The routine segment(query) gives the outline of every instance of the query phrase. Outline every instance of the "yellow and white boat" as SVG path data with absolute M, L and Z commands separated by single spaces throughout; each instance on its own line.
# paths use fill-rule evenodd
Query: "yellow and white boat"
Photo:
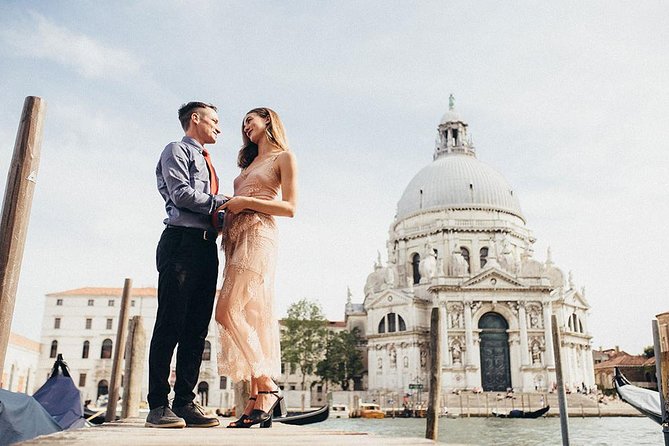
M 361 418 L 369 418 L 380 419 L 385 418 L 385 415 L 378 404 L 372 403 L 360 403 L 360 414 Z

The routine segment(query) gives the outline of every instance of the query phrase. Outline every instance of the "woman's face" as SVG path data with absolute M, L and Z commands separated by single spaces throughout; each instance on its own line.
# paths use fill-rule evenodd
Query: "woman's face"
M 243 127 L 242 130 L 246 137 L 253 143 L 258 144 L 262 138 L 266 138 L 265 132 L 267 127 L 268 118 L 263 118 L 255 113 L 250 113 L 245 116 L 243 123 Z

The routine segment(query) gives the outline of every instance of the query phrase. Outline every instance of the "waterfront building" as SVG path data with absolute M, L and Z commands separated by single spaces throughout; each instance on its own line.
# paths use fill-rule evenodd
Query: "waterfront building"
M 10 332 L 9 340 L 5 357 L 5 360 L 0 388 L 15 392 L 32 394 L 37 388 L 35 384 L 36 371 L 39 358 L 40 346 L 39 342 L 30 339 L 13 332 Z
M 445 390 L 505 391 L 508 387 L 520 391 L 550 390 L 556 381 L 550 316 L 555 314 L 561 331 L 564 384 L 571 389 L 593 386 L 594 378 L 590 334 L 588 330 L 588 304 L 583 290 L 577 289 L 572 277 L 553 263 L 549 250 L 545 260 L 538 259 L 533 251 L 535 239 L 521 210 L 518 195 L 498 171 L 478 159 L 466 121 L 456 112 L 452 95 L 448 109 L 438 125 L 433 160 L 412 178 L 398 202 L 396 215 L 389 230 L 386 265 L 382 263 L 380 254 L 364 285 L 364 303 L 353 303 L 350 296 L 346 305 L 346 319 L 349 329 L 356 326 L 367 336 L 368 382 L 369 391 L 406 392 L 410 389 L 427 388 L 430 313 L 433 307 L 439 308 L 441 322 L 442 384 Z
M 616 367 L 620 369 L 621 373 L 635 386 L 653 390 L 657 390 L 656 362 L 654 357 L 648 357 L 644 355 L 631 355 L 624 351 L 621 351 L 617 346 L 613 349 L 603 350 L 593 350 L 595 379 L 598 388 L 612 394 L 615 392 L 613 382 Z
M 47 379 L 58 353 L 62 353 L 70 369 L 72 378 L 81 391 L 83 401 L 90 399 L 94 405 L 99 396 L 108 394 L 114 348 L 117 344 L 116 337 L 122 292 L 122 288 L 80 288 L 72 290 L 47 294 L 41 333 L 41 347 L 37 372 L 37 385 L 41 386 Z M 215 322 L 212 316 L 206 341 L 198 385 L 194 390 L 197 395 L 196 400 L 204 405 L 225 408 L 233 407 L 233 383 L 226 377 L 218 375 L 216 357 L 217 347 Z M 144 401 L 148 392 L 148 347 L 155 322 L 157 303 L 157 293 L 155 288 L 132 288 L 128 318 L 143 316 L 147 347 L 141 394 Z M 171 384 L 175 378 L 175 354 L 172 365 Z

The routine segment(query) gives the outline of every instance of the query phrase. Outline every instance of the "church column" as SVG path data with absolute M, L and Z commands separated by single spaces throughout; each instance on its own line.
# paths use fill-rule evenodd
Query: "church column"
M 473 276 L 481 270 L 480 265 L 480 249 L 479 240 L 475 232 L 472 242 L 472 251 L 470 254 L 470 268 Z
M 544 362 L 547 367 L 555 367 L 554 356 L 553 341 L 552 337 L 551 320 L 551 302 L 544 302 L 543 305 L 544 332 L 545 340 L 545 349 Z
M 472 301 L 464 301 L 464 315 L 465 337 L 466 346 L 465 365 L 468 366 L 472 365 L 473 363 L 472 359 L 474 355 L 474 348 L 472 332 Z
M 519 302 L 518 316 L 519 318 L 520 340 L 521 356 L 521 366 L 530 365 L 528 350 L 527 320 L 526 315 L 525 302 Z

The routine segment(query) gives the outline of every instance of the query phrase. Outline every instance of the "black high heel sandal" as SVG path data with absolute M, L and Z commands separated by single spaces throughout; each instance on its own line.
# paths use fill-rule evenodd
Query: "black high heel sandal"
M 277 399 L 267 412 L 259 409 L 254 409 L 244 422 L 246 424 L 250 427 L 255 424 L 260 424 L 260 428 L 268 428 L 272 426 L 272 419 L 274 416 L 279 417 L 285 417 L 287 413 L 285 402 L 283 397 L 279 395 L 279 390 L 273 391 L 259 391 L 258 394 L 269 394 L 274 395 Z
M 248 428 L 252 425 L 245 422 L 248 418 L 249 420 L 249 416 L 242 412 L 242 416 L 237 420 L 232 422 L 227 426 L 225 427 L 230 428 Z M 249 401 L 256 401 L 257 397 L 251 397 L 250 396 Z

